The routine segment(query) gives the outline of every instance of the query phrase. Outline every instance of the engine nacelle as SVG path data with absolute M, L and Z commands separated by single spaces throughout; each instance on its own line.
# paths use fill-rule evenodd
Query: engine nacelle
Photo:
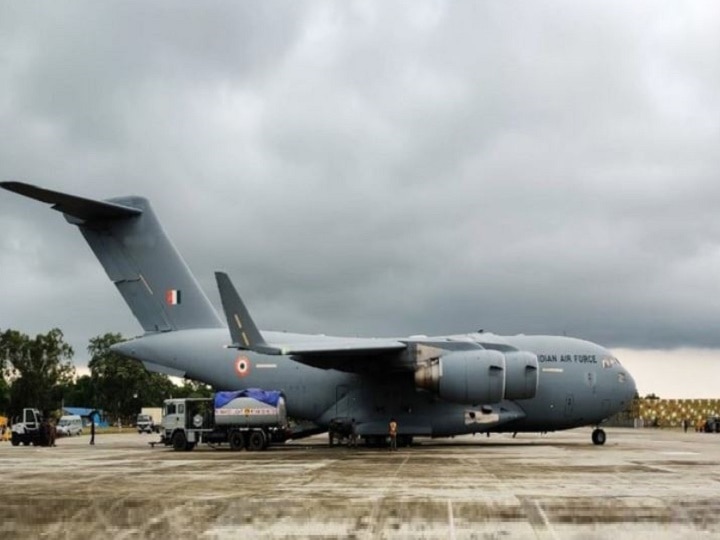
M 417 386 L 435 393 L 443 399 L 459 403 L 476 404 L 486 404 L 500 402 L 505 396 L 505 358 L 502 353 L 492 350 L 471 350 L 465 351 L 450 352 L 418 366 L 415 372 L 415 381 Z
M 539 368 L 537 356 L 535 354 L 525 351 L 511 351 L 505 353 L 505 398 L 511 400 L 530 399 L 535 397 L 537 391 L 539 378 L 538 376 Z

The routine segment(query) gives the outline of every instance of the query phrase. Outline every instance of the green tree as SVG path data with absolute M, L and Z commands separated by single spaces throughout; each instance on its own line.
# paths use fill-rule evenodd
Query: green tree
M 171 397 L 182 398 L 201 398 L 212 397 L 213 393 L 212 387 L 204 383 L 188 379 L 185 379 L 182 386 L 176 386 Z
M 10 400 L 10 395 L 11 389 L 10 385 L 5 378 L 3 371 L 0 370 L 0 414 L 9 412 Z
M 139 361 L 127 358 L 113 352 L 110 348 L 113 344 L 123 341 L 122 335 L 114 333 L 108 333 L 91 339 L 88 348 L 91 359 L 88 365 L 90 369 L 96 400 L 95 406 L 104 410 L 115 418 L 121 418 L 127 421 L 133 419 L 143 406 L 161 406 L 163 401 L 171 395 L 175 387 L 166 375 L 149 372 Z
M 25 334 L 15 330 L 7 330 L 0 335 L 0 363 L 4 368 L 4 375 L 11 381 L 9 411 L 12 415 L 16 415 L 25 407 L 34 407 L 44 411 L 52 411 L 60 408 L 63 397 L 63 390 L 73 379 L 75 371 L 71 361 L 73 354 L 73 348 L 65 343 L 62 331 L 56 328 L 45 334 L 39 334 L 32 338 Z
M 147 377 L 137 397 L 140 406 L 154 407 L 158 407 L 162 406 L 164 400 L 174 396 L 177 386 L 166 375 L 158 373 L 146 371 Z
M 65 406 L 86 407 L 97 408 L 96 399 L 96 392 L 92 378 L 88 375 L 84 375 L 77 378 L 65 387 L 63 393 Z

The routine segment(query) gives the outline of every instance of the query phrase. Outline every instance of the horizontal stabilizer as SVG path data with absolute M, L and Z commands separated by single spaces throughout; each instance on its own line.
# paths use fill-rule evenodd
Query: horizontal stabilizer
M 82 220 L 87 221 L 127 217 L 139 215 L 143 212 L 136 208 L 113 203 L 93 200 L 46 189 L 22 182 L 9 181 L 0 183 L 0 187 L 30 198 L 53 205 L 53 209 Z

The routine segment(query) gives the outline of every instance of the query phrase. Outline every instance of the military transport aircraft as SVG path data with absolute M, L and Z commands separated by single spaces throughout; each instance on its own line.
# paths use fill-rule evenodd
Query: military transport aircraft
M 384 440 L 390 418 L 397 419 L 399 443 L 408 443 L 415 436 L 441 437 L 484 432 L 543 432 L 593 425 L 592 442 L 603 445 L 607 434 L 597 426 L 608 417 L 628 406 L 636 392 L 635 381 L 607 349 L 587 341 L 561 336 L 501 336 L 486 332 L 431 337 L 421 336 L 387 339 L 347 338 L 259 331 L 229 278 L 223 273 L 215 274 L 228 326 L 224 324 L 160 225 L 147 199 L 133 196 L 96 201 L 17 182 L 1 182 L 2 188 L 50 204 L 70 223 L 77 226 L 144 330 L 143 336 L 113 346 L 115 352 L 141 361 L 150 370 L 202 381 L 218 389 L 231 390 L 253 387 L 283 391 L 289 416 L 313 422 L 307 433 L 317 433 L 352 423 L 357 434 L 372 445 Z

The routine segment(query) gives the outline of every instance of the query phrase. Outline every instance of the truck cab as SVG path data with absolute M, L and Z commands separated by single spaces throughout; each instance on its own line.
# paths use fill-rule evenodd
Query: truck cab
M 162 440 L 167 445 L 172 445 L 175 450 L 192 450 L 203 434 L 213 430 L 208 421 L 208 412 L 212 406 L 212 400 L 204 398 L 186 398 L 184 399 L 169 399 L 164 401 L 162 425 Z

